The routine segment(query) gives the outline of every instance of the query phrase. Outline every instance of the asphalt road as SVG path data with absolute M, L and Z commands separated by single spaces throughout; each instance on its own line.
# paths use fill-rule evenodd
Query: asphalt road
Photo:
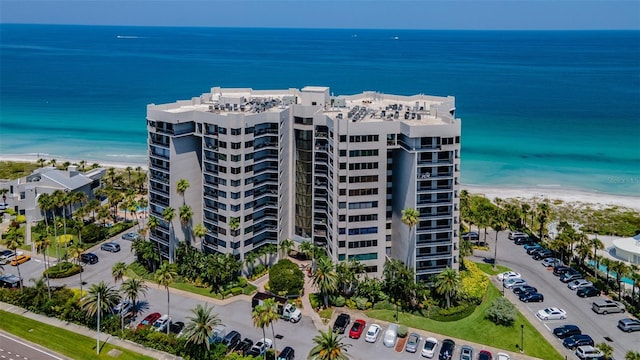
M 545 268 L 540 261 L 533 260 L 522 247 L 508 240 L 508 231 L 499 233 L 498 258 L 497 264 L 504 265 L 521 274 L 528 284 L 537 288 L 544 296 L 544 302 L 536 303 L 522 303 L 509 289 L 505 289 L 505 294 L 536 327 L 541 332 L 546 332 L 550 341 L 570 359 L 577 357 L 573 352 L 564 348 L 561 341 L 552 335 L 553 328 L 566 324 L 573 324 L 579 326 L 583 333 L 589 334 L 594 340 L 596 344 L 605 342 L 614 348 L 614 358 L 623 360 L 626 352 L 631 350 L 640 352 L 640 336 L 639 332 L 627 333 L 620 331 L 617 327 L 618 320 L 630 316 L 625 313 L 602 315 L 597 314 L 591 310 L 591 303 L 597 299 L 605 297 L 580 298 L 576 295 L 576 291 L 571 290 L 552 273 L 552 268 Z M 539 310 L 546 307 L 558 307 L 564 309 L 568 316 L 566 320 L 553 320 L 543 321 L 538 319 L 534 314 Z M 491 249 L 487 252 L 476 250 L 473 255 L 493 259 L 495 232 L 490 232 L 487 238 L 487 242 Z M 493 279 L 496 285 L 501 286 L 497 280 Z
M 0 359 L 5 360 L 64 360 L 64 358 L 52 353 L 48 350 L 36 345 L 33 345 L 21 339 L 0 331 Z

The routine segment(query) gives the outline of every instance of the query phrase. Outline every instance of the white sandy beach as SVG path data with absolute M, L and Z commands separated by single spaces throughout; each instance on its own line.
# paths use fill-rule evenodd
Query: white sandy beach
M 506 199 L 511 198 L 531 200 L 536 199 L 562 200 L 567 203 L 580 203 L 583 205 L 590 205 L 594 208 L 598 208 L 604 206 L 616 206 L 633 209 L 640 212 L 640 196 L 626 196 L 559 188 L 505 187 L 478 186 L 476 185 L 463 185 L 460 187 L 472 194 L 481 194 L 492 200 L 496 198 Z M 143 164 L 120 162 L 87 161 L 88 165 L 96 162 L 105 167 L 111 167 L 123 169 L 129 166 L 133 168 L 140 166 L 146 170 L 147 166 Z M 9 155 L 0 155 L 0 160 L 5 161 L 14 161 L 37 162 L 39 157 L 36 155 Z M 54 157 L 58 164 L 68 161 L 74 163 L 81 161 L 77 159 L 69 159 Z M 51 160 L 52 156 L 39 156 L 47 160 Z
M 120 169 L 124 169 L 128 167 L 136 168 L 138 166 L 147 171 L 147 164 L 119 162 L 95 160 L 77 159 L 71 159 L 55 156 L 39 154 L 41 155 L 21 154 L 2 154 L 0 157 L 0 161 L 6 161 L 29 162 L 36 163 L 38 159 L 42 158 L 48 161 L 52 159 L 56 159 L 56 164 L 61 164 L 67 161 L 73 163 L 77 163 L 82 160 L 85 160 L 88 166 L 94 163 L 98 163 L 102 167 L 108 168 L 111 167 Z

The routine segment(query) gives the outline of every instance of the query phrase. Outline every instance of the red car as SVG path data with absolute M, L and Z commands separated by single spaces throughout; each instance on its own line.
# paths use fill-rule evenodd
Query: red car
M 141 328 L 147 326 L 151 326 L 157 320 L 162 316 L 160 313 L 155 312 L 150 314 L 146 317 L 138 324 L 137 328 Z
M 481 350 L 479 353 L 479 355 L 478 359 L 481 360 L 492 360 L 492 356 L 491 352 L 490 352 L 486 350 Z
M 359 339 L 364 330 L 366 326 L 366 322 L 363 320 L 359 319 L 355 321 L 354 322 L 349 333 L 349 337 L 353 339 Z

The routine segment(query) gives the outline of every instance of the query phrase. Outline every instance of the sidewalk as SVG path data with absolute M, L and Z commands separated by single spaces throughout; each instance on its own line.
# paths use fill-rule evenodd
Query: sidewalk
M 0 302 L 0 309 L 11 313 L 29 318 L 33 320 L 66 330 L 95 339 L 96 332 L 83 326 L 38 314 L 37 314 L 16 306 L 2 302 Z M 101 333 L 100 338 L 101 342 L 107 342 L 113 345 L 141 354 L 159 360 L 178 360 L 183 358 L 171 354 L 148 348 L 130 341 L 120 339 L 109 334 Z

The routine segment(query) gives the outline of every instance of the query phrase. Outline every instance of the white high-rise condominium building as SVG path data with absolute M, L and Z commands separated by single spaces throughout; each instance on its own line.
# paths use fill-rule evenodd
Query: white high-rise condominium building
M 162 221 L 150 234 L 151 241 L 158 243 L 163 257 L 172 259 L 175 246 L 181 241 L 187 241 L 204 251 L 232 254 L 243 260 L 245 254 L 267 244 L 276 244 L 288 238 L 298 242 L 311 241 L 326 248 L 327 254 L 337 261 L 355 258 L 364 264 L 371 275 L 381 276 L 386 257 L 398 258 L 415 269 L 416 280 L 425 280 L 448 267 L 456 268 L 459 251 L 459 202 L 460 122 L 455 116 L 455 98 L 420 95 L 404 96 L 368 92 L 347 96 L 333 96 L 327 87 L 262 91 L 216 87 L 198 97 L 169 104 L 147 106 L 149 170 L 149 214 L 161 219 L 165 207 L 174 207 L 176 215 L 170 225 Z M 412 208 L 419 212 L 419 222 L 411 228 L 402 222 L 402 210 Z M 187 225 L 179 220 L 179 209 L 185 203 L 193 209 L 193 218 Z M 192 228 L 200 222 L 209 230 L 202 239 L 193 237 Z M 190 185 L 184 195 L 175 190 L 179 179 L 187 179 Z M 237 220 L 240 226 L 234 231 L 229 224 Z

